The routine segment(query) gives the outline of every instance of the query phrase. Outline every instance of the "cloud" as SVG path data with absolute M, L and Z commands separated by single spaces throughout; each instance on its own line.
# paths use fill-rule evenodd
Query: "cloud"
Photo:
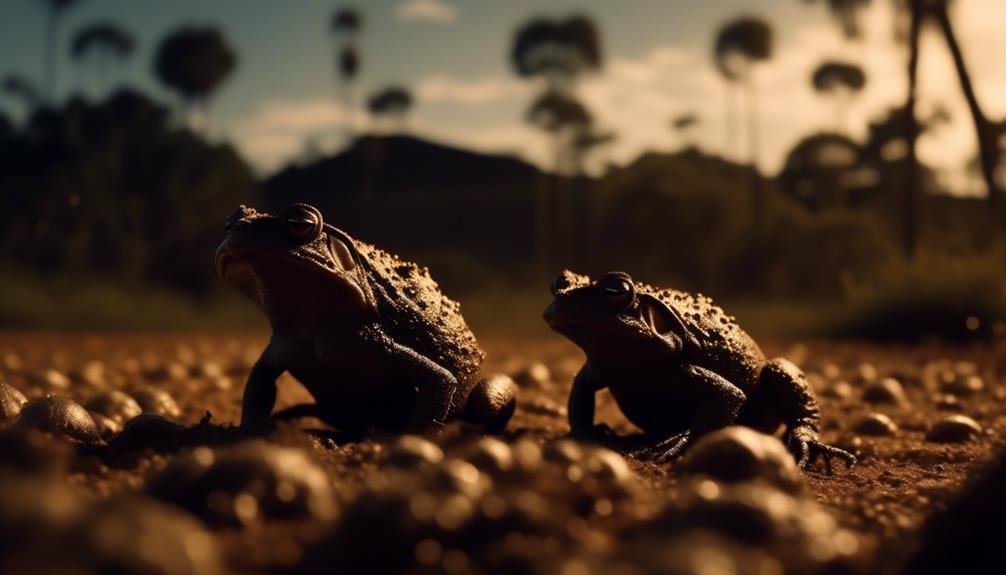
M 471 80 L 461 79 L 442 74 L 436 74 L 420 80 L 416 85 L 414 91 L 419 100 L 437 103 L 451 103 L 469 105 L 487 104 L 514 98 L 529 97 L 531 89 L 526 82 L 522 82 L 516 79 L 495 77 L 488 77 Z
M 331 98 L 309 98 L 295 100 L 266 102 L 251 116 L 237 121 L 230 129 L 231 137 L 244 156 L 262 173 L 267 173 L 294 159 L 309 146 L 326 151 L 334 150 L 343 141 L 352 125 L 356 131 L 363 127 L 364 121 L 361 114 L 348 114 L 344 105 Z
M 440 24 L 449 24 L 455 22 L 460 16 L 460 11 L 455 7 L 440 0 L 406 0 L 398 5 L 395 16 L 400 20 L 408 22 L 426 22 Z

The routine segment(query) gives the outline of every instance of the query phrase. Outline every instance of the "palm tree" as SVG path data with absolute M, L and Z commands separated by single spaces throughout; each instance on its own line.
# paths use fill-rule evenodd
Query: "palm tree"
M 583 154 L 601 143 L 593 143 L 592 115 L 575 96 L 578 80 L 585 75 L 599 70 L 603 63 L 601 35 L 594 21 L 585 15 L 573 15 L 564 19 L 535 18 L 526 22 L 516 30 L 509 54 L 510 62 L 519 78 L 544 80 L 545 90 L 531 105 L 526 115 L 527 121 L 543 130 L 552 140 L 555 173 L 576 175 L 581 170 Z M 537 259 L 542 272 L 546 269 L 553 244 L 562 247 L 562 239 L 575 236 L 569 228 L 568 216 L 573 210 L 565 203 L 561 179 L 550 181 L 552 189 L 544 188 L 535 193 L 535 230 Z M 593 220 L 588 213 L 580 224 L 581 229 L 592 226 Z M 592 230 L 586 235 L 595 236 Z
M 367 102 L 368 111 L 377 120 L 384 118 L 391 120 L 392 124 L 400 130 L 404 127 L 406 117 L 414 102 L 412 95 L 408 89 L 400 86 L 389 86 L 372 94 Z
M 82 63 L 88 59 L 92 60 L 96 80 L 100 83 L 104 80 L 104 74 L 109 64 L 113 61 L 121 63 L 130 57 L 135 49 L 135 42 L 131 34 L 116 24 L 104 22 L 92 24 L 79 30 L 74 37 L 71 48 L 71 56 L 77 61 Z
M 360 55 L 358 45 L 358 36 L 364 24 L 361 14 L 353 8 L 345 7 L 336 11 L 332 18 L 330 27 L 332 33 L 340 44 L 336 57 L 336 69 L 345 89 L 345 104 L 347 116 L 347 132 L 351 140 L 354 134 L 355 113 L 354 82 L 359 74 L 360 62 Z
M 188 120 L 192 122 L 191 114 L 199 108 L 204 117 L 208 117 L 209 101 L 212 95 L 233 71 L 237 61 L 237 56 L 229 46 L 224 36 L 217 28 L 191 26 L 182 28 L 170 34 L 162 40 L 155 57 L 154 70 L 159 80 L 166 86 L 179 94 L 186 109 L 185 114 Z
M 525 78 L 542 78 L 545 82 L 546 90 L 529 108 L 526 119 L 552 136 L 556 170 L 561 171 L 570 165 L 565 161 L 572 153 L 573 132 L 590 126 L 589 113 L 575 97 L 576 83 L 584 74 L 598 71 L 602 65 L 601 41 L 599 32 L 593 21 L 585 16 L 575 15 L 564 20 L 534 19 L 526 23 L 517 30 L 510 52 L 510 60 L 518 76 Z
M 45 84 L 45 97 L 51 105 L 55 101 L 56 93 L 56 45 L 59 21 L 63 14 L 80 1 L 78 0 L 41 0 L 47 11 L 47 16 L 45 28 L 45 47 L 43 61 Z
M 968 70 L 949 15 L 949 6 L 953 0 L 898 0 L 894 5 L 900 10 L 907 11 L 909 26 L 906 39 L 908 46 L 908 93 L 905 105 L 907 117 L 906 135 L 907 151 L 906 157 L 907 185 L 904 194 L 904 211 L 903 249 L 906 257 L 913 258 L 916 250 L 917 236 L 918 171 L 917 146 L 919 127 L 915 112 L 917 97 L 917 84 L 921 29 L 923 24 L 930 19 L 935 20 L 948 45 L 976 132 L 982 175 L 986 185 L 991 215 L 999 217 L 1002 191 L 996 176 L 999 159 L 999 143 L 994 125 L 988 119 L 978 102 Z M 869 0 L 827 0 L 833 13 L 838 16 L 848 37 L 853 38 L 858 35 L 858 25 L 855 24 L 862 8 L 868 4 Z M 854 23 L 850 29 L 846 22 Z
M 748 162 L 757 169 L 759 154 L 758 119 L 754 73 L 757 64 L 767 61 L 772 57 L 773 43 L 772 30 L 767 23 L 760 19 L 752 17 L 744 17 L 726 24 L 718 33 L 714 47 L 714 57 L 716 66 L 722 77 L 730 84 L 740 84 L 744 86 L 747 96 L 748 135 L 749 139 Z
M 848 132 L 847 117 L 848 107 L 852 99 L 862 91 L 866 83 L 866 75 L 860 66 L 852 63 L 837 61 L 824 61 L 813 72 L 811 82 L 814 89 L 820 94 L 829 96 L 834 99 L 836 106 L 836 127 L 843 132 Z
M 976 93 L 949 15 L 948 8 L 952 0 L 932 0 L 928 5 L 932 12 L 946 41 L 955 65 L 956 72 L 974 124 L 978 140 L 979 157 L 983 176 L 986 184 L 991 211 L 998 218 L 1001 205 L 1002 187 L 997 177 L 1000 143 L 997 129 L 984 113 L 977 99 Z

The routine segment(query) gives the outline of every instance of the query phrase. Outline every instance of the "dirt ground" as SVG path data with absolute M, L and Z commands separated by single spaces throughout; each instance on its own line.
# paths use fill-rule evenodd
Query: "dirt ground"
M 844 528 L 857 536 L 856 566 L 884 571 L 913 549 L 920 524 L 932 511 L 946 507 L 981 466 L 1001 449 L 1006 428 L 1006 386 L 1002 385 L 1006 357 L 995 346 L 951 347 L 936 344 L 900 347 L 845 343 L 763 341 L 766 354 L 788 356 L 807 372 L 822 407 L 824 441 L 854 452 L 860 461 L 847 471 L 839 463 L 831 476 L 818 467 L 804 474 L 814 499 Z M 68 396 L 83 404 L 112 388 L 132 393 L 143 386 L 166 390 L 178 405 L 163 408 L 164 415 L 190 427 L 210 412 L 215 425 L 238 423 L 241 391 L 249 369 L 266 341 L 266 334 L 88 334 L 0 333 L 0 375 L 30 399 L 52 394 Z M 520 442 L 544 443 L 567 433 L 565 402 L 572 378 L 584 360 L 578 350 L 558 337 L 542 340 L 489 337 L 481 341 L 488 355 L 485 371 L 510 373 L 521 386 L 521 401 L 502 439 L 516 450 Z M 306 435 L 302 429 L 322 429 L 320 422 L 304 419 L 295 426 L 282 426 L 269 437 L 274 442 L 304 449 L 329 477 L 341 508 L 354 510 L 354 498 L 384 466 L 397 438 L 380 432 L 356 442 L 320 430 Z M 221 526 L 209 521 L 211 538 L 223 551 L 224 572 L 266 572 L 301 563 L 304 551 L 286 553 L 287 530 L 306 549 L 324 530 L 289 521 Z M 675 465 L 657 465 L 625 457 L 633 482 L 633 513 L 593 513 L 587 520 L 592 531 L 611 546 L 625 545 L 631 530 L 661 514 L 664 507 L 678 498 L 681 479 Z M 149 479 L 181 455 L 146 451 L 122 461 L 88 457 L 83 449 L 61 473 L 62 480 L 87 494 L 83 498 L 98 502 L 148 488 Z M 444 572 L 458 572 L 459 559 L 427 538 L 414 548 L 418 564 L 434 557 Z M 637 432 L 621 416 L 611 397 L 601 392 L 597 417 L 623 435 Z M 279 407 L 310 401 L 310 396 L 286 374 L 280 383 Z M 450 454 L 459 437 L 472 432 L 450 428 L 431 438 Z M 980 432 L 957 422 L 939 423 L 954 415 L 969 416 L 980 428 Z M 877 414 L 885 414 L 897 429 L 893 430 Z

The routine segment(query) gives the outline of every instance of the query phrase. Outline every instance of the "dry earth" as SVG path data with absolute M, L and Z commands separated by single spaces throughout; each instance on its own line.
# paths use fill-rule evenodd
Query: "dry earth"
M 192 427 L 211 412 L 211 431 L 191 443 L 208 442 L 215 451 L 180 444 L 139 451 L 84 447 L 62 448 L 66 441 L 21 440 L 16 423 L 9 426 L 0 460 L 0 505 L 8 514 L 0 523 L 9 567 L 55 572 L 102 572 L 103 564 L 138 573 L 325 571 L 339 564 L 362 569 L 372 560 L 378 567 L 413 572 L 627 572 L 702 572 L 695 565 L 720 566 L 708 573 L 891 572 L 911 553 L 924 518 L 951 503 L 974 474 L 999 451 L 1006 431 L 1006 362 L 996 346 L 882 347 L 864 344 L 767 342 L 766 353 L 790 357 L 806 370 L 822 404 L 824 440 L 857 453 L 858 465 L 828 475 L 819 467 L 804 474 L 809 488 L 800 498 L 816 501 L 838 524 L 829 533 L 837 549 L 820 553 L 821 569 L 778 554 L 772 541 L 746 539 L 728 524 L 718 538 L 701 534 L 717 527 L 681 534 L 671 511 L 713 484 L 690 483 L 677 467 L 618 458 L 557 439 L 567 433 L 564 400 L 583 356 L 563 340 L 483 339 L 489 357 L 485 370 L 510 373 L 522 388 L 521 402 L 499 445 L 455 424 L 429 439 L 448 455 L 424 442 L 403 445 L 395 436 L 377 431 L 359 441 L 343 438 L 311 419 L 277 427 L 257 453 L 235 455 L 236 461 L 257 461 L 231 473 L 246 478 L 262 473 L 279 498 L 271 503 L 252 487 L 231 488 L 235 479 L 225 473 L 203 485 L 191 477 L 213 461 L 222 462 L 235 435 L 244 378 L 266 339 L 262 334 L 74 334 L 0 333 L 0 375 L 30 399 L 52 394 L 70 397 L 84 405 L 115 388 L 142 399 L 145 408 Z M 75 532 L 104 533 L 110 524 L 127 541 L 129 531 L 152 539 L 128 542 L 129 552 L 101 542 L 64 544 Z M 63 496 L 72 512 L 37 511 L 28 528 L 9 511 L 22 500 L 56 506 Z M 634 433 L 608 395 L 599 397 L 599 418 L 624 435 Z M 280 382 L 279 406 L 307 402 L 311 397 L 286 375 Z M 272 445 L 290 446 L 307 458 L 277 463 L 268 452 Z M 168 509 L 127 495 L 140 491 L 176 504 Z M 64 545 L 59 567 L 45 558 L 47 545 Z M 142 391 L 143 387 L 166 391 L 177 405 Z M 686 563 L 680 561 L 708 547 L 715 550 Z M 969 416 L 980 429 L 970 428 L 955 415 Z M 130 515 L 135 523 L 116 523 L 116 514 Z M 656 544 L 651 540 L 656 532 L 668 534 Z M 272 464 L 287 471 L 261 471 Z M 149 544 L 162 551 L 142 551 Z

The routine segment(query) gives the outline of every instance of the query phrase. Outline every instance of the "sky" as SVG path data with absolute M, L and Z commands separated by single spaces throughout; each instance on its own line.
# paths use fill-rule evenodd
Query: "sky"
M 563 17 L 576 13 L 592 16 L 601 31 L 604 59 L 603 69 L 580 82 L 579 93 L 602 128 L 617 133 L 615 143 L 597 153 L 597 163 L 626 164 L 648 150 L 671 151 L 683 145 L 669 124 L 675 115 L 695 112 L 702 119 L 692 138 L 702 149 L 739 159 L 747 158 L 746 135 L 728 139 L 727 110 L 739 103 L 712 67 L 711 48 L 718 27 L 738 17 L 752 15 L 765 19 L 774 29 L 774 57 L 757 70 L 755 79 L 761 143 L 758 164 L 766 173 L 778 172 L 789 149 L 804 136 L 817 131 L 843 129 L 856 138 L 864 135 L 867 123 L 905 99 L 905 54 L 894 38 L 893 0 L 874 0 L 864 19 L 864 39 L 853 44 L 843 40 L 823 1 L 783 0 L 359 0 L 351 4 L 364 15 L 361 77 L 355 92 L 358 102 L 377 89 L 396 83 L 409 87 L 417 100 L 406 127 L 410 133 L 450 144 L 518 155 L 545 167 L 551 163 L 547 138 L 522 119 L 539 86 L 517 77 L 507 58 L 514 30 L 532 16 Z M 115 73 L 118 81 L 143 89 L 169 104 L 177 104 L 176 96 L 160 86 L 150 70 L 156 47 L 162 36 L 186 24 L 218 25 L 240 58 L 236 70 L 211 101 L 210 137 L 232 140 L 259 173 L 267 174 L 303 155 L 308 140 L 325 149 L 343 146 L 350 122 L 358 133 L 373 127 L 364 114 L 348 110 L 334 70 L 336 43 L 329 32 L 330 15 L 346 2 L 302 0 L 81 0 L 60 20 L 58 98 L 83 90 L 100 97 L 86 72 L 70 59 L 68 50 L 74 30 L 98 21 L 112 21 L 131 31 L 140 43 L 136 55 Z M 921 139 L 920 157 L 940 170 L 955 193 L 981 193 L 981 184 L 966 176 L 963 167 L 975 152 L 974 135 L 946 47 L 934 29 L 924 33 L 920 77 L 922 114 L 941 104 L 951 112 L 951 122 Z M 999 29 L 1006 18 L 1006 3 L 1001 0 L 955 0 L 952 14 L 983 106 L 993 119 L 1006 115 L 1006 68 L 999 63 L 1006 39 Z M 41 0 L 0 0 L 0 76 L 15 72 L 41 84 L 44 14 Z M 834 104 L 814 93 L 808 78 L 819 61 L 838 58 L 857 62 L 867 71 L 868 85 L 850 107 L 843 127 L 837 123 Z M 0 108 L 17 119 L 22 112 L 13 101 L 0 98 Z

